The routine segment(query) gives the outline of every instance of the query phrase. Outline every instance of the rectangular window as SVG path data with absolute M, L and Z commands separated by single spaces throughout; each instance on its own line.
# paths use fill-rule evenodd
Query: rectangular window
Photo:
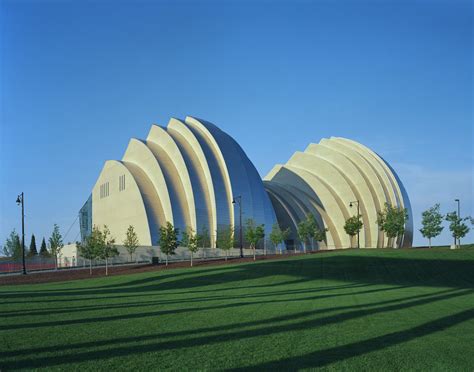
M 120 177 L 119 175 L 119 191 L 123 191 L 125 188 L 125 175 L 121 175 Z
M 105 184 L 100 185 L 100 197 L 101 199 L 106 197 L 109 196 L 109 182 L 103 183 Z

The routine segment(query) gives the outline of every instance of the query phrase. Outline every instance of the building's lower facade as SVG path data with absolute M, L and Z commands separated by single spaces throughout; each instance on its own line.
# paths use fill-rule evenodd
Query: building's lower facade
M 310 213 L 314 215 L 321 229 L 328 228 L 326 241 L 319 243 L 319 249 L 350 248 L 353 244 L 342 227 L 348 217 L 356 214 L 356 208 L 348 206 L 358 200 L 364 226 L 360 236 L 361 247 L 387 247 L 388 241 L 376 224 L 377 212 L 383 209 L 385 203 L 407 209 L 410 217 L 404 235 L 390 244 L 399 247 L 410 247 L 412 240 L 412 223 L 409 199 L 398 177 L 390 166 L 374 152 L 355 142 L 340 138 L 323 139 L 319 144 L 310 144 L 304 152 L 296 152 L 285 165 L 277 165 L 262 181 L 255 167 L 235 140 L 211 123 L 188 116 L 185 120 L 171 119 L 167 127 L 153 125 L 145 140 L 131 139 L 122 160 L 107 160 L 89 198 L 80 211 L 81 235 L 86 237 L 94 226 L 107 225 L 118 245 L 123 242 L 128 226 L 134 226 L 141 246 L 153 246 L 158 244 L 160 227 L 170 222 L 181 231 L 189 229 L 208 236 L 210 249 L 216 246 L 216 237 L 221 229 L 234 228 L 238 244 L 241 211 L 243 226 L 248 219 L 265 226 L 265 240 L 260 244 L 270 249 L 269 237 L 273 225 L 277 223 L 283 228 L 290 228 L 292 234 L 287 242 L 292 249 L 297 242 L 296 225 Z

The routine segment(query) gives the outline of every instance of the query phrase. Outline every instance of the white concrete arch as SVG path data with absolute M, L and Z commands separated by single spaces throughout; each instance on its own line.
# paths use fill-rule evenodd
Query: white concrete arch
M 372 155 L 370 150 L 366 147 L 354 141 L 343 138 L 337 137 L 332 139 L 338 141 L 347 145 L 351 147 L 367 160 L 367 161 L 372 167 L 376 172 L 382 184 L 388 195 L 386 202 L 393 206 L 400 206 L 400 198 L 389 177 L 384 168 L 376 158 Z M 397 242 L 390 243 L 388 239 L 384 239 L 387 247 L 392 247 L 397 246 Z
M 365 248 L 377 247 L 378 233 L 377 229 L 375 228 L 377 219 L 377 210 L 372 193 L 360 172 L 345 156 L 330 148 L 322 144 L 311 144 L 306 148 L 305 152 L 309 153 L 326 160 L 336 168 L 346 181 L 353 191 L 356 197 L 360 202 L 360 207 L 362 218 L 364 224 L 363 228 L 363 232 L 365 236 Z
M 167 126 L 167 130 L 176 142 L 179 143 L 186 152 L 193 163 L 203 191 L 208 213 L 208 223 L 207 223 L 209 231 L 217 231 L 217 219 L 216 202 L 213 182 L 208 163 L 204 153 L 197 139 L 191 130 L 183 123 L 176 119 L 172 118 Z M 215 247 L 214 235 L 211 233 L 211 247 Z
M 150 148 L 162 167 L 167 184 L 170 191 L 176 194 L 177 201 L 184 219 L 183 223 L 196 231 L 196 219 L 194 197 L 191 183 L 185 162 L 179 149 L 173 139 L 166 130 L 156 125 L 152 125 L 145 144 Z M 176 214 L 174 211 L 173 215 L 176 221 Z M 185 226 L 181 226 L 183 229 Z
M 116 242 L 120 243 L 125 239 L 128 226 L 133 225 L 140 243 L 140 245 L 151 245 L 153 244 L 149 226 L 149 220 L 142 195 L 133 175 L 129 171 L 120 161 L 112 160 L 106 161 L 93 189 L 92 194 L 92 218 L 93 224 L 102 228 L 104 224 L 110 228 L 111 236 L 115 238 Z M 124 190 L 119 190 L 119 177 L 125 176 L 125 186 Z M 108 191 L 105 195 L 100 191 L 102 185 L 107 185 Z
M 349 247 L 351 243 L 349 238 L 343 229 L 345 222 L 349 215 L 346 209 L 341 209 L 339 200 L 334 190 L 328 185 L 317 175 L 308 171 L 303 168 L 290 165 L 286 165 L 273 175 L 272 181 L 282 184 L 289 184 L 300 189 L 307 194 L 315 194 L 320 201 L 322 207 L 332 222 L 333 228 L 328 223 L 329 232 L 332 236 L 335 247 L 340 248 L 344 248 Z M 340 233 L 342 228 L 342 233 Z
M 351 147 L 336 141 L 328 139 L 322 139 L 319 143 L 341 154 L 358 169 L 370 190 L 375 204 L 375 212 L 382 210 L 386 201 L 388 200 L 388 194 L 385 190 L 375 171 L 361 155 Z M 377 226 L 377 232 L 378 238 L 377 243 L 377 247 L 381 248 L 384 247 L 384 234 Z
M 159 214 L 159 225 L 164 226 L 168 221 L 173 222 L 173 214 L 167 185 L 161 168 L 156 158 L 149 148 L 140 140 L 132 138 L 130 141 L 122 160 L 127 163 L 135 164 L 137 166 L 144 172 L 154 187 L 156 198 L 151 200 L 153 205 L 157 205 L 161 210 Z M 150 197 L 154 194 L 150 193 Z
M 230 225 L 235 226 L 234 211 L 232 201 L 234 196 L 233 194 L 232 187 L 229 174 L 226 163 L 219 146 L 213 136 L 205 126 L 198 120 L 192 117 L 188 116 L 185 119 L 185 124 L 199 132 L 209 146 L 218 165 L 224 184 L 227 202 L 229 217 Z
M 287 161 L 287 167 L 290 166 L 304 170 L 314 175 L 322 182 L 324 182 L 327 187 L 333 194 L 338 207 L 344 215 L 344 221 L 342 221 L 341 228 L 343 228 L 345 222 L 350 216 L 355 215 L 354 209 L 350 209 L 349 204 L 352 201 L 356 199 L 356 197 L 351 188 L 337 170 L 329 162 L 310 154 L 301 152 L 297 152 Z M 362 233 L 361 240 L 361 246 L 364 246 L 365 242 L 365 238 Z M 330 207 L 335 209 L 335 206 Z

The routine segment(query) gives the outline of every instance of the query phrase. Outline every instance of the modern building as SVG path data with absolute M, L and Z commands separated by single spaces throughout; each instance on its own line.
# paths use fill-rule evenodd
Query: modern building
M 287 242 L 291 247 L 297 243 L 296 225 L 310 213 L 314 215 L 321 229 L 328 228 L 327 239 L 319 244 L 320 249 L 346 248 L 353 245 L 343 228 L 346 219 L 358 212 L 355 207 L 358 202 L 364 225 L 360 238 L 361 247 L 387 247 L 388 241 L 377 227 L 377 212 L 383 208 L 385 203 L 407 209 L 410 215 L 404 236 L 392 243 L 398 247 L 410 247 L 412 242 L 412 224 L 410 203 L 402 184 L 393 169 L 378 155 L 361 144 L 342 138 L 323 139 L 319 144 L 310 144 L 304 152 L 296 152 L 285 165 L 276 165 L 262 181 L 256 169 L 237 142 L 212 123 L 187 116 L 184 121 L 172 118 L 166 127 L 152 125 L 146 140 L 131 138 L 122 160 L 107 160 L 89 197 L 80 211 L 81 234 L 83 238 L 89 234 L 93 225 L 107 225 L 117 242 L 123 242 L 128 225 L 133 225 L 143 246 L 156 246 L 159 239 L 159 227 L 169 222 L 183 231 L 189 228 L 209 236 L 211 248 L 216 246 L 216 235 L 219 230 L 231 226 L 237 233 L 240 229 L 240 210 L 243 222 L 250 218 L 258 224 L 264 224 L 267 240 L 261 244 L 270 249 L 268 240 L 273 224 L 278 223 L 281 228 L 290 228 L 292 234 Z

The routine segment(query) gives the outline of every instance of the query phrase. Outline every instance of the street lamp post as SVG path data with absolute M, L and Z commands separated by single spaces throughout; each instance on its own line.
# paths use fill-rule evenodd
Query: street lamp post
M 22 261 L 23 275 L 27 274 L 26 270 L 25 253 L 25 249 L 24 236 L 25 238 L 24 229 L 24 193 L 22 192 L 17 198 L 16 202 L 19 206 L 21 203 L 22 211 Z
M 239 233 L 240 241 L 240 257 L 242 258 L 244 257 L 243 252 L 243 239 L 242 220 L 242 199 L 241 195 L 240 195 L 233 198 L 232 202 L 235 206 L 236 202 L 239 206 L 239 223 L 240 229 Z
M 359 221 L 360 212 L 359 211 L 360 207 L 359 206 L 359 200 L 354 201 L 350 202 L 349 206 L 352 208 L 353 204 L 353 203 L 357 203 L 357 217 Z M 360 249 L 360 229 L 358 229 L 357 236 L 357 248 Z
M 458 216 L 458 221 L 459 221 L 461 217 L 460 216 L 460 199 L 455 199 L 455 202 L 457 202 L 458 208 L 458 213 L 457 218 Z M 461 243 L 460 245 L 460 239 L 459 237 L 457 241 L 460 248 Z M 455 247 L 456 245 L 456 237 L 455 239 Z

